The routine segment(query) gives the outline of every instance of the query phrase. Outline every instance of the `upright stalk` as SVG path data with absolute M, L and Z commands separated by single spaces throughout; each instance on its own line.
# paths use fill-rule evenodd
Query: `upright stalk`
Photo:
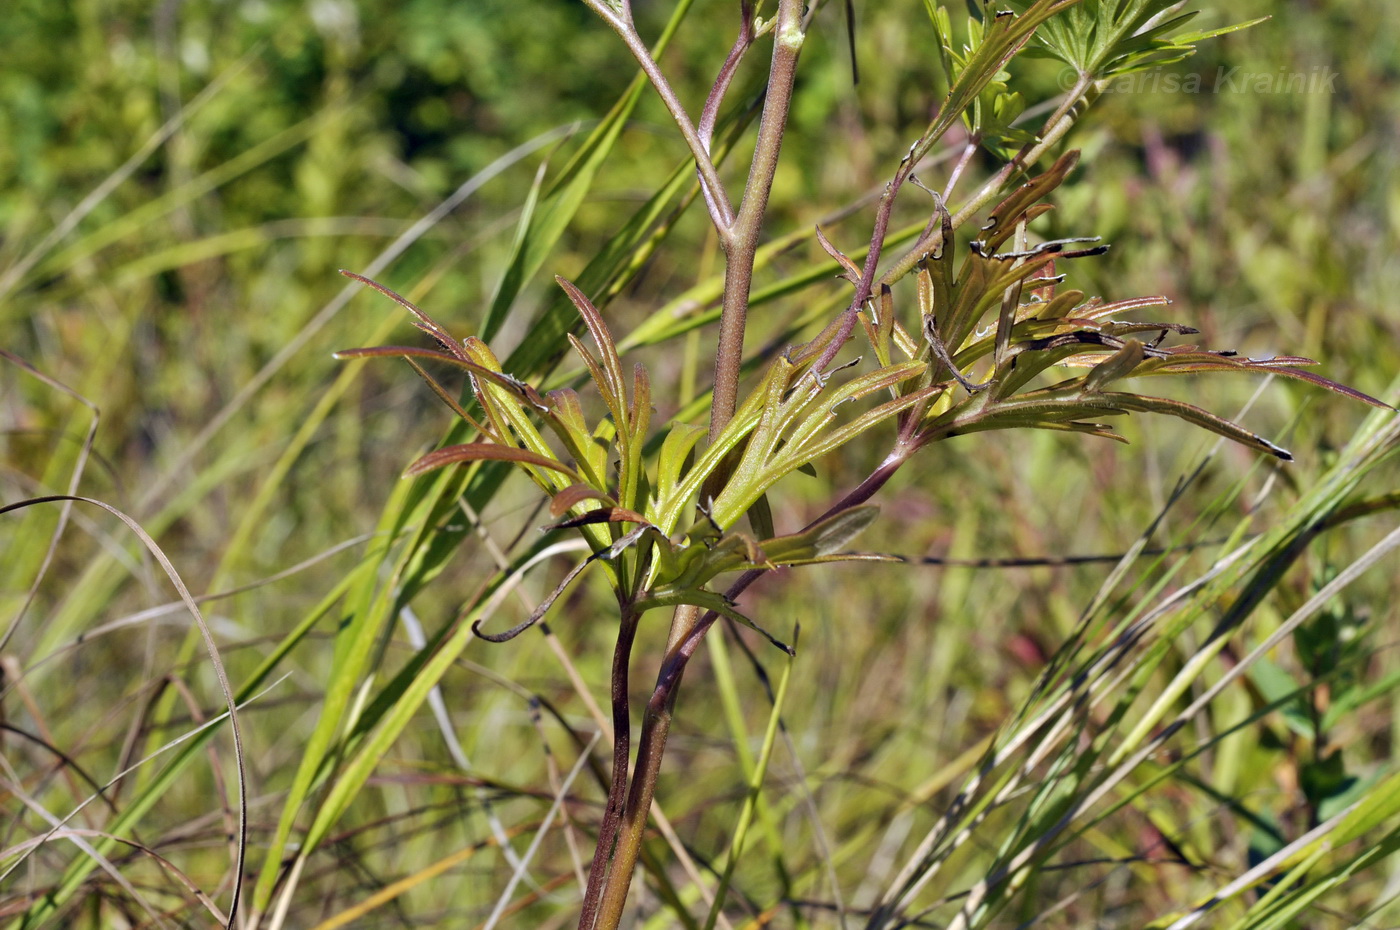
M 608 862 L 624 809 L 628 782 L 627 776 L 630 757 L 630 720 L 629 677 L 630 659 L 639 616 L 629 603 L 621 605 L 620 627 L 614 653 L 611 688 L 614 733 L 612 770 L 604 816 L 601 822 L 579 924 L 580 928 L 591 928 L 596 918 L 604 878 L 608 872 Z
M 747 7 L 742 32 L 709 100 L 698 132 L 691 127 L 649 56 L 638 56 L 694 151 L 725 257 L 725 274 L 710 431 L 712 441 L 730 421 L 736 408 L 754 263 L 788 118 L 798 59 L 804 38 L 802 0 L 780 0 L 774 30 L 774 50 L 753 160 L 737 214 L 731 216 L 724 192 L 718 189 L 707 148 L 717 110 L 735 66 L 751 38 Z M 681 678 L 698 641 L 713 620 L 695 607 L 681 606 L 673 615 L 666 659 L 644 716 L 636 766 L 629 784 L 625 777 L 627 755 L 625 666 L 636 618 L 629 632 L 626 621 L 615 655 L 613 704 L 618 736 L 614 756 L 614 777 L 579 925 L 580 930 L 612 930 L 619 925 L 645 832 Z M 635 31 L 615 17 L 606 17 L 626 40 L 635 40 Z M 627 795 L 618 820 L 618 803 L 625 786 Z
M 596 927 L 611 930 L 619 926 L 655 792 L 657 779 L 673 714 L 679 683 L 689 656 L 668 658 L 659 677 L 657 688 L 646 706 L 636 768 L 632 778 L 614 859 L 603 892 Z
M 787 122 L 798 57 L 804 40 L 801 0 L 780 0 L 775 28 L 773 55 L 755 151 L 743 197 L 734 223 L 721 239 L 726 245 L 726 265 L 710 427 L 712 441 L 732 418 L 736 407 L 748 305 L 756 251 Z
M 804 39 L 803 0 L 780 0 L 773 27 L 774 45 L 762 115 L 747 181 L 736 212 L 730 205 L 709 155 L 710 138 L 726 89 L 754 36 L 751 4 L 742 4 L 742 29 L 704 106 L 698 128 L 690 120 L 634 29 L 627 1 L 584 0 L 619 32 L 662 98 L 695 157 L 705 199 L 726 256 L 709 437 L 713 442 L 731 420 L 736 410 L 755 260 L 788 118 L 798 60 Z M 679 689 L 688 662 L 717 615 L 691 606 L 678 607 L 673 616 L 665 659 L 644 716 L 635 768 L 627 780 L 628 742 L 627 666 L 637 619 L 626 604 L 614 659 L 613 706 L 617 738 L 614 750 L 613 778 L 579 926 L 581 930 L 613 930 L 619 925 L 641 847 Z M 815 368 L 824 369 L 850 336 L 856 316 L 873 291 L 895 199 L 922 156 L 947 126 L 936 120 L 902 162 L 881 198 L 868 251 L 849 309 L 831 324 L 840 334 L 825 349 Z M 894 450 L 868 478 L 831 507 L 825 517 L 865 502 L 883 486 L 919 445 L 917 437 L 903 433 Z M 1020 164 L 1032 159 L 1074 122 L 1072 110 L 1088 87 L 1076 86 L 1063 107 L 1049 121 L 1047 138 L 1027 148 L 973 199 L 976 206 L 996 192 Z M 721 465 L 701 493 L 702 499 L 727 481 L 729 468 Z M 735 598 L 761 574 L 745 572 L 726 593 Z

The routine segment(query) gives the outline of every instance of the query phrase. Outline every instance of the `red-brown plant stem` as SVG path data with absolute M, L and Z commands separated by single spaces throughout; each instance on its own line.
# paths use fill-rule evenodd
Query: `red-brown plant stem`
M 756 252 L 787 122 L 797 62 L 804 39 L 802 24 L 803 0 L 780 0 L 774 32 L 774 49 L 755 151 L 740 208 L 727 237 L 721 234 L 726 250 L 726 269 L 716 361 L 710 435 L 712 441 L 733 416 L 737 403 L 748 304 Z
M 677 691 L 688 655 L 676 665 L 669 655 L 663 666 L 657 686 L 645 710 L 636 766 L 632 778 L 614 859 L 603 894 L 597 925 L 601 928 L 614 928 L 619 925 L 631 880 L 641 848 L 646 823 L 649 815 L 674 708 Z
M 713 440 L 730 420 L 736 407 L 749 295 L 759 238 L 786 127 L 797 62 L 803 42 L 802 0 L 780 0 L 774 28 L 774 50 L 754 155 L 738 214 L 733 216 L 708 154 L 708 141 L 692 124 L 633 28 L 626 6 L 620 13 L 594 0 L 586 0 L 623 38 L 667 106 L 696 158 L 710 210 L 727 258 L 710 435 Z M 654 794 L 681 674 L 694 646 L 680 653 L 675 648 L 690 639 L 701 619 L 699 609 L 681 606 L 673 615 L 667 659 L 645 714 L 636 767 L 629 785 L 626 779 L 628 709 L 626 691 L 626 664 L 635 627 L 628 631 L 625 617 L 614 660 L 613 699 L 615 728 L 614 776 L 579 925 L 580 930 L 614 930 L 621 920 Z M 726 85 L 749 40 L 742 32 L 719 79 Z M 628 795 L 618 822 L 617 804 L 625 787 Z M 712 130 L 713 113 L 701 121 L 706 135 Z M 712 109 L 716 110 L 724 88 L 717 86 Z
M 613 757 L 611 778 L 606 805 L 600 826 L 579 925 L 584 930 L 592 927 L 597 914 L 603 882 L 608 872 L 608 863 L 618 831 L 627 791 L 630 754 L 630 718 L 629 677 L 630 659 L 639 617 L 629 604 L 622 604 L 621 621 L 614 652 L 611 686 L 613 737 Z
M 721 105 L 740 63 L 755 39 L 753 24 L 754 10 L 751 0 L 741 0 L 741 24 L 739 33 L 721 68 L 703 108 L 697 130 L 701 141 L 708 153 Z
M 676 613 L 688 612 L 690 618 L 677 638 L 673 636 L 644 716 L 636 766 L 632 775 L 626 808 L 618 835 L 617 852 L 609 874 L 597 920 L 597 928 L 614 928 L 620 920 L 653 799 L 680 685 L 686 668 L 705 634 L 718 618 L 716 613 L 685 607 Z M 901 442 L 867 478 L 840 499 L 811 525 L 836 513 L 864 504 L 883 487 L 913 453 L 915 447 Z M 741 574 L 725 593 L 728 598 L 734 599 L 761 576 L 770 572 L 754 570 Z
M 620 10 L 613 8 L 604 0 L 583 0 L 588 6 L 611 26 L 628 48 L 666 107 L 692 154 L 705 192 L 705 200 L 723 240 L 727 234 L 727 230 L 734 222 L 733 210 L 719 177 L 717 169 L 708 154 L 708 148 L 669 83 L 661 72 L 650 50 L 637 32 L 631 16 L 630 5 L 624 4 Z

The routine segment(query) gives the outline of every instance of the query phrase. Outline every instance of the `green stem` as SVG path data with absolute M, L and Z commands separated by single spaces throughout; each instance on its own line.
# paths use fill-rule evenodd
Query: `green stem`
M 726 242 L 726 270 L 715 373 L 710 435 L 712 441 L 732 418 L 737 401 L 749 296 L 761 228 L 767 206 L 788 117 L 797 62 L 804 38 L 801 0 L 780 0 L 774 35 L 774 50 L 754 155 L 739 211 Z
M 711 207 L 712 217 L 723 241 L 735 221 L 732 207 L 718 175 L 717 169 L 709 155 L 708 147 L 656 63 L 653 51 L 649 50 L 635 29 L 629 9 L 625 7 L 619 12 L 602 0 L 583 0 L 586 4 L 612 27 L 633 55 L 666 107 L 696 161 L 697 169 L 706 192 L 706 203 Z M 673 16 L 673 23 L 680 17 Z
M 626 42 L 666 104 L 696 159 L 726 260 L 710 434 L 712 441 L 730 420 L 736 408 L 749 296 L 759 239 L 787 123 L 798 57 L 803 43 L 802 0 L 780 0 L 774 32 L 774 50 L 753 159 L 738 213 L 732 216 L 707 147 L 638 38 L 625 7 L 618 12 L 596 0 L 584 0 L 605 18 Z M 643 840 L 681 678 L 706 624 L 697 608 L 682 606 L 674 613 L 667 655 L 644 717 L 637 759 L 614 842 L 609 834 L 623 780 L 616 773 L 619 757 L 615 754 L 615 774 L 580 924 L 581 930 L 615 930 L 620 923 Z M 613 858 L 598 896 L 597 882 L 612 846 Z M 618 722 L 620 742 L 626 718 Z M 621 701 L 614 692 L 615 715 Z

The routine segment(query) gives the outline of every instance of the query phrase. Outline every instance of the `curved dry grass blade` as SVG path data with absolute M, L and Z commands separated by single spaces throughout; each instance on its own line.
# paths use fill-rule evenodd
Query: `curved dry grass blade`
M 43 836 L 34 838 L 0 851 L 0 860 L 5 860 L 51 839 L 72 839 L 76 837 L 94 837 L 107 840 L 114 844 L 126 846 L 154 862 L 164 872 L 189 891 L 219 925 L 228 926 L 228 920 L 208 895 L 187 875 L 170 861 L 151 848 L 134 840 L 97 830 L 63 827 Z M 143 900 L 139 894 L 134 894 L 134 900 Z M 164 922 L 157 916 L 158 922 L 164 926 Z
M 107 782 L 74 806 L 51 832 L 18 847 L 22 852 L 0 874 L 0 884 L 27 860 L 30 854 L 98 798 L 105 800 L 112 794 L 110 790 L 143 766 L 167 752 L 221 724 L 228 715 L 227 710 L 183 733 L 117 772 Z M 285 675 L 260 692 L 249 696 L 238 705 L 241 709 L 256 700 L 286 679 Z M 130 814 L 129 808 L 121 812 L 121 818 L 126 819 Z M 62 899 L 61 891 L 49 897 Z M 134 827 L 134 821 L 126 820 L 127 827 Z M 3 861 L 8 856 L 0 856 Z
M 172 564 L 158 545 L 134 519 L 111 505 L 96 499 L 73 495 L 51 495 L 31 499 L 0 507 L 0 515 L 31 506 L 47 503 L 71 501 L 89 504 L 107 511 L 123 522 L 157 561 L 179 594 L 195 621 L 205 645 L 228 711 L 236 759 L 238 794 L 238 837 L 232 884 L 232 895 L 226 927 L 232 930 L 241 895 L 248 834 L 247 809 L 247 780 L 242 738 L 234 697 L 216 642 L 195 601 Z
M 20 356 L 0 347 L 0 357 L 14 364 L 44 384 L 70 397 L 91 410 L 91 419 L 73 467 L 67 490 L 70 495 L 76 494 L 92 448 L 101 417 L 99 408 L 85 397 L 62 383 L 41 372 Z M 59 519 L 52 533 L 47 547 L 21 606 L 0 636 L 0 654 L 3 654 L 13 635 L 19 627 L 37 595 L 40 585 L 52 562 L 73 510 L 73 501 L 67 501 L 60 509 Z
M 553 470 L 578 481 L 579 477 L 572 469 L 555 460 L 522 448 L 491 443 L 472 442 L 445 447 L 426 454 L 408 467 L 404 473 L 405 477 L 416 477 L 430 471 L 453 464 L 483 460 L 504 461 Z
M 180 601 L 173 601 L 136 612 L 84 631 L 77 639 L 28 664 L 21 674 L 6 675 L 6 686 L 0 689 L 0 700 L 4 699 L 12 688 L 20 684 L 24 677 L 50 662 L 107 634 L 179 612 L 185 605 Z M 372 533 L 353 537 L 279 572 L 261 579 L 221 591 L 196 597 L 196 602 L 201 604 L 227 598 L 271 584 L 299 573 L 341 552 L 358 545 L 374 537 Z
M 147 899 L 112 862 L 82 836 L 95 833 L 112 843 L 116 843 L 116 837 L 94 831 L 74 830 L 63 827 L 63 822 L 24 791 L 17 774 L 13 770 L 7 759 L 0 755 L 0 763 L 8 777 L 0 779 L 0 789 L 20 800 L 25 806 L 51 824 L 51 829 L 32 846 L 31 850 L 53 837 L 63 835 L 88 856 L 150 917 L 154 924 L 163 929 L 169 927 L 168 923 Z

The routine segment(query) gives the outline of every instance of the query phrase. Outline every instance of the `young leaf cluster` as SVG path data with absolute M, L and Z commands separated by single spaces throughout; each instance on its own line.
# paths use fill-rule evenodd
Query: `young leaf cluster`
M 557 280 L 580 314 L 597 353 L 573 335 L 568 336 L 607 412 L 600 421 L 589 423 L 580 394 L 568 387 L 544 393 L 502 371 L 499 361 L 479 338 L 458 340 L 411 302 L 376 282 L 350 275 L 394 299 L 413 314 L 415 325 L 438 341 L 439 349 L 393 346 L 343 350 L 340 358 L 405 357 L 444 402 L 474 429 L 478 438 L 430 451 L 406 468 L 407 477 L 466 462 L 499 461 L 520 467 L 549 498 L 554 521 L 542 530 L 577 529 L 587 540 L 594 554 L 566 578 L 565 586 L 591 561 L 606 561 L 619 596 L 641 610 L 685 604 L 711 609 L 751 626 L 723 595 L 706 587 L 717 575 L 872 556 L 844 554 L 841 549 L 874 518 L 874 507 L 847 508 L 794 534 L 774 536 L 763 495 L 780 479 L 935 395 L 940 387 L 928 384 L 926 360 L 909 358 L 843 380 L 814 366 L 825 344 L 821 339 L 777 357 L 719 435 L 702 450 L 695 449 L 706 430 L 684 422 L 672 423 L 653 463 L 644 458 L 652 415 L 650 381 L 645 366 L 636 363 L 627 379 L 608 325 L 586 295 L 566 279 Z M 466 371 L 481 418 L 474 416 L 417 362 L 423 358 Z M 539 619 L 562 591 L 563 585 L 528 620 L 505 634 L 480 634 L 492 640 L 510 639 Z M 705 493 L 713 477 L 730 458 L 738 461 L 716 494 Z M 896 396 L 860 409 L 857 402 L 886 390 Z M 761 537 L 734 528 L 747 513 Z M 901 391 L 901 384 L 922 380 L 923 387 Z
M 901 437 L 911 449 L 965 433 L 1014 428 L 1063 430 L 1122 440 L 1102 419 L 1139 412 L 1173 416 L 1287 461 L 1291 454 L 1265 438 L 1197 406 L 1168 398 L 1114 389 L 1117 383 L 1132 377 L 1255 371 L 1303 380 L 1383 408 L 1382 402 L 1298 367 L 1316 363 L 1302 357 L 1245 358 L 1232 351 L 1163 345 L 1168 336 L 1195 334 L 1197 330 L 1179 323 L 1120 319 L 1139 310 L 1171 303 L 1164 297 L 1147 297 L 1108 302 L 1062 286 L 1065 274 L 1057 274 L 1057 264 L 1102 253 L 1107 248 L 1088 238 L 1029 242 L 1028 224 L 1052 209 L 1045 201 L 1077 164 L 1078 152 L 1070 151 L 1044 173 L 1024 183 L 994 208 L 980 238 L 969 242 L 958 260 L 950 217 L 939 200 L 935 220 L 943 227 L 915 272 L 919 322 L 908 328 L 898 320 L 891 287 L 885 285 L 859 318 L 877 361 L 888 368 L 903 361 L 925 363 L 921 377 L 908 379 L 892 390 L 897 398 L 919 397 L 900 418 Z M 1088 369 L 1085 374 L 1043 383 L 1055 370 Z M 853 275 L 856 267 L 827 243 L 829 249 Z

